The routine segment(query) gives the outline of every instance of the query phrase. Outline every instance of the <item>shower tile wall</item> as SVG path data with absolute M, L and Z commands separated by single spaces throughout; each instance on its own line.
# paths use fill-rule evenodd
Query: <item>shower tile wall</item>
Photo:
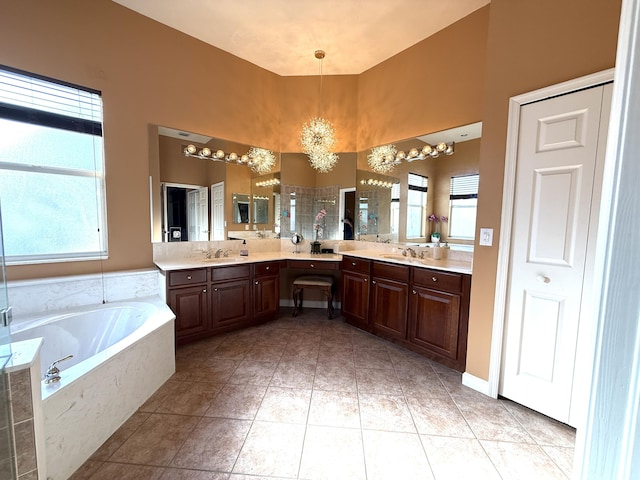
M 14 468 L 17 468 L 18 480 L 38 479 L 33 408 L 31 382 L 31 372 L 29 368 L 4 375 L 4 383 L 9 391 L 9 413 L 10 424 L 1 426 L 3 428 L 12 428 L 16 456 L 10 460 L 14 462 Z M 9 478 L 9 465 L 5 462 L 8 452 L 0 452 L 0 478 Z
M 327 213 L 322 222 L 322 233 L 317 237 L 319 241 L 330 239 L 338 239 L 340 217 L 339 206 L 339 186 L 319 187 L 303 187 L 291 185 L 281 185 L 282 220 L 281 229 L 281 235 L 286 238 L 295 232 L 301 233 L 306 240 L 311 241 L 315 240 L 315 232 L 313 227 L 317 215 L 323 208 Z M 295 225 L 291 225 L 292 194 L 295 194 Z

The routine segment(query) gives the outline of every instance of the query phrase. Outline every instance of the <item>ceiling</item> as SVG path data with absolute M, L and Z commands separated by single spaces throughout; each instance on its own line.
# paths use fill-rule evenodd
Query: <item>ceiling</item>
M 326 50 L 322 74 L 359 74 L 428 37 L 487 4 L 491 0 L 180 0 L 112 0 L 117 3 L 280 75 L 319 75 L 320 62 L 313 56 L 316 49 Z

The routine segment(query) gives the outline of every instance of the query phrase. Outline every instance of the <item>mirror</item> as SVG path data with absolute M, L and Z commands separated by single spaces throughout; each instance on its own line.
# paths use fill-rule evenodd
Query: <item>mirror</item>
M 232 197 L 233 205 L 233 223 L 238 224 L 243 223 L 248 224 L 250 216 L 250 201 L 251 197 L 249 194 L 245 194 L 233 193 Z
M 208 190 L 207 186 L 163 183 L 161 189 L 163 209 L 163 231 L 167 232 L 164 240 L 169 242 L 184 241 L 206 241 L 209 237 L 208 214 Z
M 223 240 L 229 237 L 229 231 L 242 230 L 249 224 L 248 230 L 271 230 L 275 220 L 275 198 L 272 186 L 268 191 L 254 192 L 254 178 L 262 178 L 247 166 L 230 162 L 184 156 L 183 149 L 191 143 L 199 149 L 206 147 L 215 152 L 220 149 L 226 153 L 236 152 L 239 156 L 249 152 L 252 146 L 236 142 L 161 126 L 149 125 L 149 160 L 152 224 L 152 242 L 177 241 L 172 235 L 180 236 L 180 241 L 205 240 Z M 187 218 L 178 225 L 169 224 L 168 213 L 165 203 L 168 198 L 162 185 L 181 185 L 188 189 L 200 188 L 198 195 L 192 194 L 191 207 L 187 197 L 185 209 L 191 208 L 193 219 L 189 221 L 189 214 L 181 214 Z M 278 152 L 273 151 L 277 161 L 271 172 L 261 177 L 279 177 L 280 160 Z M 268 197 L 266 201 L 252 196 Z
M 477 182 L 482 124 L 480 122 L 426 135 L 391 143 L 400 151 L 407 153 L 413 148 L 421 149 L 426 144 L 435 145 L 440 142 L 450 143 L 455 142 L 453 154 L 413 161 L 403 161 L 384 175 L 374 172 L 368 161 L 370 149 L 358 153 L 358 166 L 356 190 L 357 214 L 355 221 L 356 239 L 371 241 L 385 241 L 414 244 L 431 243 L 431 233 L 439 232 L 443 240 L 454 244 L 473 245 L 475 229 L 475 216 L 477 197 Z M 475 198 L 454 199 L 451 191 L 452 178 L 465 179 L 475 176 L 476 194 Z M 429 222 L 428 217 L 434 213 L 438 218 L 447 217 L 447 222 Z M 375 185 L 374 180 L 391 183 L 392 187 Z M 372 180 L 363 184 L 362 180 Z

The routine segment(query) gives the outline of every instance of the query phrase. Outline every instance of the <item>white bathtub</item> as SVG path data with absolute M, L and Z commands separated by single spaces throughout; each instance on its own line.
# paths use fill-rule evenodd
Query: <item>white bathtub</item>
M 98 306 L 92 306 L 39 318 L 24 318 L 12 327 L 12 342 L 37 337 L 44 337 L 41 353 L 42 375 L 51 362 L 70 354 L 75 357 L 59 364 L 61 380 L 54 384 L 42 384 L 42 406 L 43 410 L 47 477 L 56 480 L 65 480 L 145 401 L 175 372 L 174 337 L 174 314 L 158 296 L 132 301 L 116 302 Z

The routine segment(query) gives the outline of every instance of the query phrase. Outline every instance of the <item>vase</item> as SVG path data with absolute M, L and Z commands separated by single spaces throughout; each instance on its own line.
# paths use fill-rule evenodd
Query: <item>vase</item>
M 431 242 L 434 243 L 439 244 L 441 240 L 441 237 L 439 233 L 438 232 L 434 232 L 436 233 L 431 234 Z
M 321 252 L 320 248 L 321 244 L 321 242 L 320 242 L 316 240 L 316 241 L 311 242 L 311 254 L 320 254 Z

